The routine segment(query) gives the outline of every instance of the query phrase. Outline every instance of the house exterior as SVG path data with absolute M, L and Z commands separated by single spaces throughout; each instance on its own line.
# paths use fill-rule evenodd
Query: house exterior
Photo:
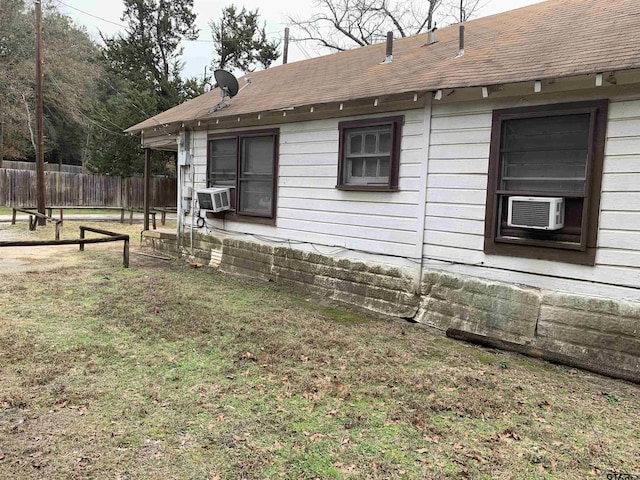
M 240 79 L 241 91 L 220 109 L 218 88 L 128 129 L 141 134 L 143 147 L 180 151 L 178 230 L 174 236 L 150 235 L 147 241 L 233 273 L 259 277 L 303 288 L 379 312 L 413 319 L 443 329 L 456 329 L 549 352 L 636 381 L 640 379 L 640 37 L 636 26 L 640 5 L 636 0 L 618 0 L 606 4 L 593 0 L 549 0 L 539 4 L 466 23 L 464 47 L 460 49 L 458 25 L 436 31 L 433 44 L 426 34 L 394 41 L 392 61 L 385 61 L 385 45 L 376 45 L 271 68 Z M 232 210 L 218 213 L 204 212 L 197 203 L 197 190 L 212 187 L 231 187 Z

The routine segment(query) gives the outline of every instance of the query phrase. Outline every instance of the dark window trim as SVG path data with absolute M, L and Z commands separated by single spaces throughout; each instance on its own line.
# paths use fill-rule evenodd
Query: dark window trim
M 348 191 L 370 191 L 393 192 L 399 191 L 399 177 L 402 131 L 402 127 L 404 123 L 404 115 L 395 116 L 363 119 L 339 122 L 338 126 L 339 130 L 339 141 L 338 164 L 337 180 L 336 189 Z M 353 128 L 372 127 L 383 125 L 392 125 L 392 143 L 390 163 L 389 182 L 387 185 L 348 185 L 344 183 L 343 178 L 344 149 L 345 137 L 345 130 Z
M 607 122 L 608 118 L 608 99 L 496 110 L 493 111 L 485 219 L 485 231 L 484 252 L 489 254 L 558 261 L 586 265 L 594 265 L 597 247 L 597 239 Z M 518 192 L 508 192 L 498 190 L 501 146 L 502 122 L 507 120 L 560 115 L 570 115 L 578 113 L 592 113 L 589 135 L 586 186 L 584 195 L 563 194 L 564 197 L 577 197 L 584 198 L 580 244 L 524 239 L 497 237 L 499 197 L 505 194 L 517 196 Z M 533 192 L 519 192 L 530 196 Z M 547 191 L 543 196 L 550 196 Z
M 271 129 L 249 130 L 236 131 L 221 133 L 209 133 L 207 136 L 207 156 L 206 183 L 209 187 L 209 179 L 211 174 L 210 151 L 210 141 L 235 138 L 236 142 L 236 183 L 234 188 L 236 209 L 239 208 L 240 196 L 239 184 L 241 164 L 241 156 L 240 151 L 242 138 L 265 136 L 273 136 L 274 140 L 272 208 L 272 215 L 263 215 L 252 213 L 242 213 L 236 210 L 212 214 L 214 218 L 224 218 L 228 220 L 246 221 L 250 223 L 269 224 L 275 225 L 276 221 L 277 205 L 278 174 L 279 170 L 279 128 L 271 128 Z

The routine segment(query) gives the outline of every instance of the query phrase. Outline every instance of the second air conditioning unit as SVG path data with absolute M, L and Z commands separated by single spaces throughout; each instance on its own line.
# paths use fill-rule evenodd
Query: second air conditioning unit
M 204 211 L 217 212 L 225 211 L 230 209 L 230 188 L 207 188 L 197 191 L 197 197 L 200 210 Z
M 537 197 L 513 196 L 508 198 L 508 214 L 507 223 L 509 227 L 515 227 L 544 230 L 558 230 L 564 227 L 565 207 L 564 198 L 556 197 Z

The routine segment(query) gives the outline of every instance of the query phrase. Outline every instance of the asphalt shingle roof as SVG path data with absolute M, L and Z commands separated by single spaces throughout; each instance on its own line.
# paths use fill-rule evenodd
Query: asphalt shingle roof
M 163 124 L 270 111 L 294 106 L 313 105 L 408 92 L 419 92 L 449 88 L 485 86 L 640 68 L 640 0 L 550 0 L 527 7 L 466 22 L 464 55 L 457 59 L 459 26 L 455 25 L 436 31 L 436 43 L 427 46 L 427 34 L 394 40 L 392 63 L 381 64 L 385 57 L 385 44 L 374 45 L 274 67 L 248 75 L 252 83 L 231 100 L 227 100 L 229 107 L 212 114 L 208 111 L 220 101 L 219 89 L 214 90 L 157 115 L 128 129 L 131 133 Z M 240 86 L 246 83 L 240 78 Z

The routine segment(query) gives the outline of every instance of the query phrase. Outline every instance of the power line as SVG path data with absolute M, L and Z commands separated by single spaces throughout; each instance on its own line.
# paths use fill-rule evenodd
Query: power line
M 64 98 L 68 101 L 70 105 L 80 112 L 82 114 L 81 110 L 72 100 L 68 98 L 62 90 L 59 83 L 53 75 L 49 74 L 48 77 L 51 79 L 62 96 Z M 120 132 L 124 131 L 124 128 L 123 128 L 106 117 L 102 115 L 100 115 L 101 120 L 106 122 L 110 124 L 114 127 Z
M 100 78 L 99 81 L 101 81 L 107 86 L 112 89 L 115 93 L 123 98 L 141 113 L 146 116 L 148 120 L 153 120 L 163 131 L 165 135 L 170 136 L 172 135 L 166 130 L 165 125 L 161 123 L 153 116 L 144 111 L 142 108 L 137 105 L 128 97 L 117 89 L 109 82 L 104 79 Z
M 49 75 L 49 77 L 52 81 L 54 85 L 60 93 L 62 97 L 66 100 L 68 105 L 72 107 L 78 114 L 84 118 L 89 122 L 104 131 L 113 135 L 124 136 L 123 131 L 117 132 L 109 129 L 93 119 L 89 117 L 85 114 L 65 95 L 60 86 L 53 76 Z M 121 128 L 119 127 L 116 125 L 117 128 Z
M 60 0 L 57 0 L 58 5 L 62 5 L 66 7 L 86 15 L 102 21 L 119 27 L 125 29 L 128 27 L 123 24 L 112 21 L 77 8 L 67 4 Z M 216 43 L 212 40 L 196 39 L 182 39 L 183 42 L 206 43 Z M 270 35 L 277 34 L 282 35 L 282 31 L 273 31 L 271 32 L 266 32 L 266 35 Z
M 63 5 L 69 8 L 89 16 L 102 21 L 122 28 L 126 28 L 126 26 L 122 24 L 108 20 L 104 18 L 95 15 L 62 2 L 62 1 L 58 0 L 58 5 Z

